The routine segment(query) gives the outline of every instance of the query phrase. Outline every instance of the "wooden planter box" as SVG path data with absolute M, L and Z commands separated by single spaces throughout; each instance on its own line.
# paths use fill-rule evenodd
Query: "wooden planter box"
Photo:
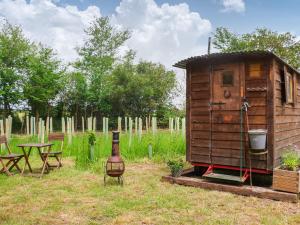
M 294 193 L 300 193 L 300 171 L 290 171 L 277 168 L 273 170 L 273 189 L 276 190 L 284 191 Z

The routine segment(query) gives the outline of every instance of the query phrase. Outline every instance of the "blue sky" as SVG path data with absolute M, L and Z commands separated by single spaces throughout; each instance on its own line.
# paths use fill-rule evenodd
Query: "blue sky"
M 229 28 L 232 32 L 241 33 L 250 32 L 259 27 L 266 27 L 279 32 L 292 32 L 300 41 L 300 0 L 172 0 L 49 0 L 0 0 L 0 29 L 2 21 L 7 20 L 11 23 L 21 26 L 26 37 L 32 41 L 39 42 L 54 49 L 59 57 L 65 62 L 71 62 L 79 58 L 75 48 L 82 46 L 87 37 L 84 31 L 96 17 L 110 16 L 112 25 L 119 29 L 130 29 L 131 37 L 118 52 L 120 56 L 130 49 L 136 50 L 136 60 L 145 60 L 163 64 L 169 69 L 175 69 L 179 83 L 184 83 L 185 71 L 171 67 L 176 61 L 192 56 L 206 54 L 207 50 L 207 41 L 217 27 L 221 26 Z
M 52 0 L 0 0 L 0 18 L 6 19 L 11 23 L 20 25 L 23 29 L 25 35 L 30 39 L 44 44 L 55 49 L 59 57 L 68 62 L 75 60 L 78 56 L 75 48 L 82 45 L 86 37 L 84 31 L 95 17 L 109 16 L 113 25 L 121 29 L 128 29 L 132 32 L 132 36 L 120 50 L 120 56 L 130 49 L 134 49 L 137 53 L 137 58 L 161 63 L 170 68 L 178 60 L 191 56 L 205 54 L 207 50 L 207 40 L 218 26 L 226 27 L 237 33 L 251 32 L 258 27 L 266 27 L 281 32 L 290 32 L 300 38 L 300 0 L 172 0 Z

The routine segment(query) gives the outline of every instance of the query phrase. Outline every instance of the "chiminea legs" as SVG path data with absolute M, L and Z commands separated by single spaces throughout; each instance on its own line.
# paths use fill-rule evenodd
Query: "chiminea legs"
M 117 176 L 118 182 L 118 184 L 122 186 L 123 186 L 124 182 L 123 176 L 119 176 L 118 178 Z M 107 180 L 107 176 L 108 175 L 104 174 L 104 186 L 106 186 Z

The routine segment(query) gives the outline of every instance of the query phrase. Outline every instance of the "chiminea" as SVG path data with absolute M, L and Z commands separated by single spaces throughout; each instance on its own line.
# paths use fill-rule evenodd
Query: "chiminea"
M 112 153 L 111 157 L 109 157 L 106 163 L 105 170 L 104 180 L 104 184 L 106 184 L 106 176 L 115 177 L 119 178 L 118 179 L 119 184 L 123 185 L 123 178 L 122 176 L 125 170 L 125 165 L 120 155 L 119 144 L 119 131 L 113 131 L 112 149 Z

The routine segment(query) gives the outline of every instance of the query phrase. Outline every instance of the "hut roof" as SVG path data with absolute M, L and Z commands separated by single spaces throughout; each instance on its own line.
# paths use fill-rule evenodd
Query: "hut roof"
M 265 57 L 269 56 L 270 57 L 274 57 L 281 62 L 294 71 L 300 76 L 300 72 L 296 69 L 290 65 L 277 55 L 275 53 L 268 51 L 255 50 L 253 51 L 242 51 L 226 53 L 214 53 L 191 57 L 185 59 L 178 62 L 173 65 L 175 67 L 186 69 L 187 64 L 192 62 L 199 61 L 209 61 L 224 58 L 237 59 L 249 57 Z

